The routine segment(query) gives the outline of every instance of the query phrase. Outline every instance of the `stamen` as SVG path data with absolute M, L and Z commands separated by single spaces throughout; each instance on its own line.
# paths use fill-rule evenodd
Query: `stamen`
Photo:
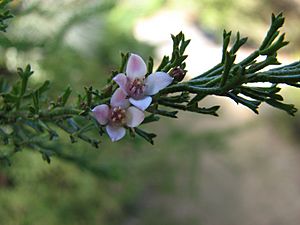
M 129 85 L 129 88 L 128 88 L 130 96 L 134 98 L 138 99 L 144 96 L 143 95 L 145 89 L 144 78 L 143 80 L 136 78 L 138 79 L 133 80 Z
M 115 124 L 116 125 L 121 125 L 125 124 L 126 120 L 126 111 L 120 107 L 116 107 L 112 109 L 111 114 L 111 122 Z

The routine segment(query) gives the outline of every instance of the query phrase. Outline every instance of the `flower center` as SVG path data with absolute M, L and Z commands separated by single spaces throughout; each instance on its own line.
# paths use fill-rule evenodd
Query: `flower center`
M 138 99 L 142 97 L 143 97 L 143 95 L 145 88 L 144 79 L 139 79 L 137 78 L 131 82 L 130 83 L 128 89 L 128 90 L 130 97 L 132 97 L 136 99 Z
M 116 107 L 111 110 L 111 122 L 116 125 L 124 125 L 126 122 L 126 111 L 120 107 Z

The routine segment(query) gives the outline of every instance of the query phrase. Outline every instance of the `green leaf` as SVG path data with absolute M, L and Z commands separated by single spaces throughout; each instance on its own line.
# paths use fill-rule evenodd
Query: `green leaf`
M 271 45 L 267 48 L 260 51 L 260 54 L 263 55 L 273 55 L 281 48 L 288 44 L 290 42 L 284 41 L 284 38 L 285 34 L 281 34 L 283 35 L 280 35 L 278 39 L 275 43 Z
M 13 0 L 1 0 L 0 3 L 0 31 L 5 32 L 6 32 L 6 29 L 8 25 L 7 24 L 7 20 L 13 17 L 13 16 L 10 12 L 10 11 L 6 9 L 7 4 L 11 2 Z
M 49 90 L 50 86 L 50 82 L 51 81 L 47 80 L 35 91 L 38 91 L 40 96 L 44 93 Z
M 248 100 L 244 98 L 243 98 L 232 93 L 228 93 L 227 96 L 234 100 L 237 104 L 238 103 L 242 104 L 249 108 L 254 112 L 257 114 L 258 114 L 258 106 L 262 103 L 259 101 L 252 100 Z
M 153 58 L 151 57 L 149 57 L 147 65 L 147 73 L 150 74 L 152 73 L 153 69 L 153 63 L 154 65 L 153 60 Z
M 284 18 L 281 12 L 280 14 L 276 16 L 273 14 L 272 13 L 271 21 L 271 25 L 268 32 L 261 45 L 259 49 L 260 50 L 266 49 L 266 48 L 270 46 L 272 42 L 271 43 L 272 38 L 274 41 L 275 37 L 274 39 L 275 34 L 277 37 L 276 33 L 280 27 L 284 24 Z
M 38 125 L 43 129 L 47 131 L 49 135 L 49 140 L 52 140 L 58 137 L 59 136 L 56 131 L 50 128 L 46 123 L 41 120 L 38 120 Z
M 158 114 L 164 116 L 173 118 L 177 118 L 176 113 L 177 115 L 178 111 L 168 111 L 155 108 L 151 107 L 150 107 L 146 110 L 149 112 L 154 114 Z
M 19 98 L 19 97 L 10 93 L 6 94 L 4 94 L 3 97 L 5 102 L 9 103 L 9 102 L 13 103 L 17 101 Z
M 197 103 L 203 99 L 208 95 L 205 94 L 196 94 L 196 96 L 194 96 L 188 104 L 187 106 L 193 105 L 193 104 Z
M 230 51 L 231 54 L 235 54 L 240 48 L 240 47 L 246 43 L 248 38 L 247 37 L 240 39 L 240 33 L 238 32 L 237 31 L 236 40 Z M 223 60 L 222 62 L 224 62 Z
M 25 69 L 24 71 L 22 68 L 18 68 L 17 70 L 18 74 L 22 79 L 27 79 L 28 81 L 28 78 L 35 72 L 31 71 L 31 66 L 28 64 Z
M 281 101 L 283 100 L 282 96 L 278 94 L 275 94 L 273 91 L 268 88 L 261 88 L 261 90 L 258 89 L 254 87 L 241 87 L 241 93 L 253 99 L 256 99 L 260 101 L 264 101 L 267 99 L 271 99 L 269 98 L 275 99 Z M 279 92 L 281 88 L 277 88 L 279 89 L 277 92 Z M 269 91 L 269 92 L 267 91 L 268 89 Z
M 209 114 L 214 116 L 218 116 L 217 111 L 220 107 L 221 106 L 214 106 L 207 108 L 204 107 L 200 108 L 197 106 L 197 102 L 196 104 L 192 105 L 187 108 L 188 111 L 199 113 L 205 114 Z
M 70 86 L 68 86 L 60 97 L 61 100 L 60 103 L 61 106 L 65 106 L 72 92 L 72 88 L 71 90 Z
M 136 127 L 135 126 L 134 130 L 137 134 L 143 138 L 151 144 L 153 145 L 154 144 L 153 137 L 154 139 L 157 135 L 153 133 L 149 133 L 143 130 Z
M 121 53 L 121 61 L 122 59 L 121 65 L 118 71 L 119 72 L 121 73 L 124 72 L 126 64 L 127 64 L 128 59 L 130 55 L 130 53 L 125 53 L 127 54 Z
M 36 91 L 32 93 L 33 104 L 35 111 L 35 113 L 38 113 L 39 111 L 40 106 L 39 105 L 39 97 L 40 99 L 39 91 Z
M 295 114 L 297 111 L 297 110 L 293 104 L 287 104 L 279 102 L 273 99 L 269 99 L 265 101 L 267 102 L 265 103 L 267 103 L 272 106 L 274 107 L 285 111 L 289 114 L 293 116 L 295 116 Z
M 6 80 L 2 77 L 0 77 L 0 95 L 2 95 L 8 93 L 10 91 L 10 87 L 7 81 L 8 80 Z
M 229 75 L 229 73 L 235 60 L 236 56 L 236 55 L 231 54 L 230 52 L 226 52 L 225 55 L 224 64 L 224 68 L 221 81 L 220 83 L 220 87 L 223 87 L 225 85 Z
M 227 33 L 225 29 L 223 32 L 223 45 L 222 54 L 222 58 L 221 62 L 224 63 L 225 63 L 226 54 L 228 46 L 230 41 L 231 31 Z
M 168 63 L 169 61 L 169 57 L 168 56 L 164 56 L 160 64 L 157 69 L 157 71 L 161 71 Z
M 146 117 L 145 118 L 142 123 L 143 124 L 154 122 L 159 120 L 161 118 L 155 115 L 156 114 L 152 114 Z

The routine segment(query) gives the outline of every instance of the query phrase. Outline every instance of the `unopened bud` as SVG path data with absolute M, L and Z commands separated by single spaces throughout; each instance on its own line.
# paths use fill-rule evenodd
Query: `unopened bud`
M 172 69 L 169 74 L 171 74 L 169 75 L 175 79 L 173 80 L 179 82 L 183 80 L 186 74 L 186 71 L 178 67 L 173 69 Z

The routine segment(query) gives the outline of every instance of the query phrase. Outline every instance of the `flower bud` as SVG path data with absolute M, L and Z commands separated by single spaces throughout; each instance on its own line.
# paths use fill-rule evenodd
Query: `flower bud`
M 173 80 L 179 82 L 183 80 L 186 74 L 186 70 L 182 69 L 178 67 L 175 67 L 177 68 L 173 68 L 170 72 L 169 75 L 175 79 Z

